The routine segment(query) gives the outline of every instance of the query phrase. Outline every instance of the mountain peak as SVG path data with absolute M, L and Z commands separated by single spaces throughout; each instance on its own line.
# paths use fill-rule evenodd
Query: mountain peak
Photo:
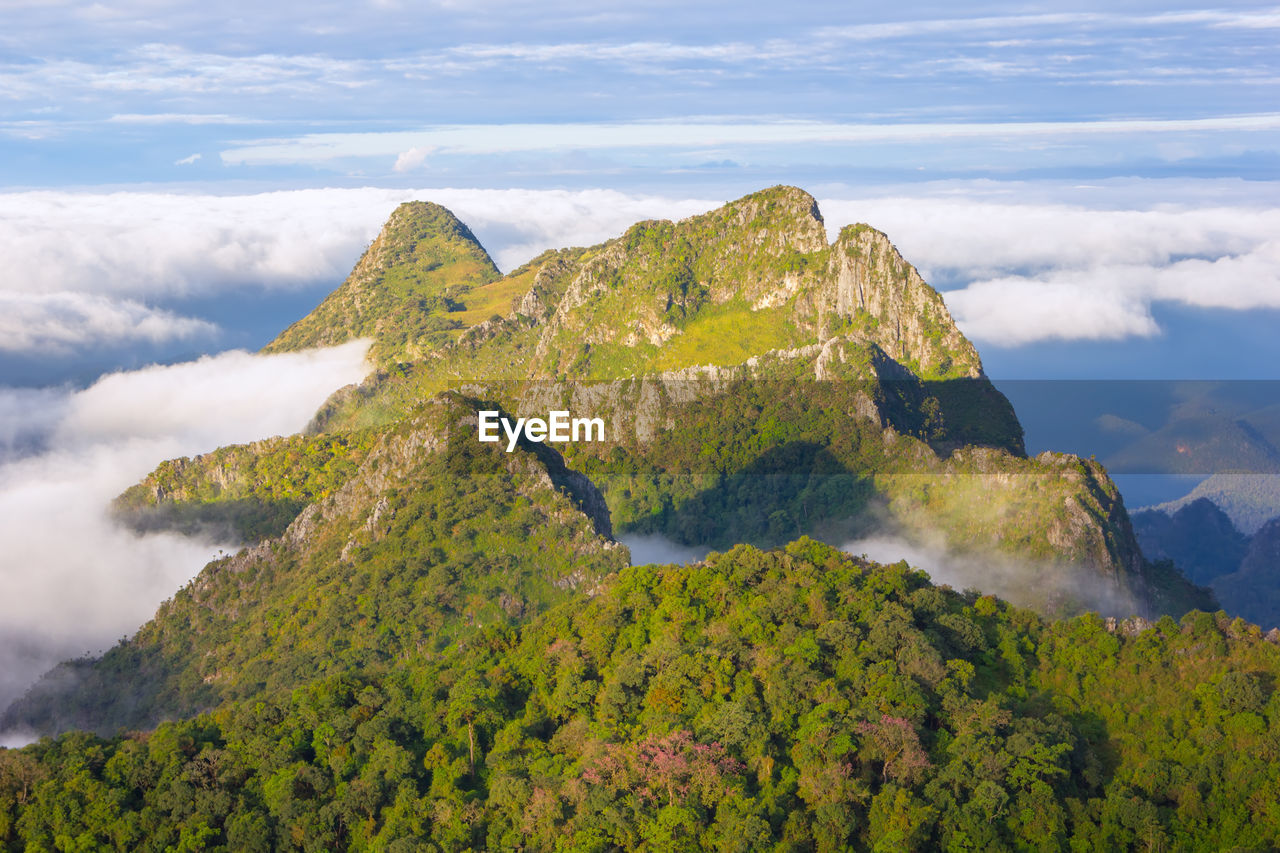
M 501 278 L 498 269 L 469 228 L 445 207 L 432 202 L 412 201 L 398 205 L 345 282 L 308 315 L 292 325 L 263 349 L 268 353 L 339 344 L 358 337 L 373 337 L 373 357 L 383 363 L 419 358 L 450 340 L 449 332 L 463 325 L 449 315 L 463 309 L 461 298 L 473 288 Z
M 808 192 L 800 188 L 787 185 L 776 185 L 750 194 L 725 205 L 723 209 L 752 217 L 758 217 L 778 225 L 791 224 L 802 228 L 825 224 L 816 199 Z M 822 239 L 825 246 L 825 231 L 821 231 Z
M 771 352 L 824 344 L 837 336 L 860 346 L 877 348 L 915 374 L 928 379 L 980 378 L 983 374 L 978 352 L 958 330 L 941 296 L 928 285 L 882 233 L 866 225 L 848 226 L 832 245 L 815 198 L 797 187 L 775 186 L 743 197 L 713 210 L 678 221 L 654 220 L 637 223 L 617 239 L 596 248 L 565 276 L 554 305 L 540 298 L 538 312 L 516 322 L 537 324 L 533 375 L 609 378 L 619 373 L 649 374 L 700 366 L 731 367 Z

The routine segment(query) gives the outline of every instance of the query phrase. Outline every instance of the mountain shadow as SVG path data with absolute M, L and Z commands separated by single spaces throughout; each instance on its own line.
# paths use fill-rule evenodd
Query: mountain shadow
M 850 470 L 827 447 L 811 441 L 798 441 L 770 448 L 737 472 L 719 476 L 713 485 L 684 500 L 667 499 L 657 511 L 619 528 L 620 533 L 660 534 L 683 545 L 704 545 L 721 550 L 743 543 L 765 548 L 778 546 L 807 533 L 822 534 L 824 538 L 851 537 L 867 531 L 871 506 L 876 502 L 875 484 L 870 473 Z

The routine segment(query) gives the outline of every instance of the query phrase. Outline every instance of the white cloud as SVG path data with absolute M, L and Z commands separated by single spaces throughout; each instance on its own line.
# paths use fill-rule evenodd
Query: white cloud
M 1211 22 L 1211 26 L 1226 28 L 1261 29 L 1269 29 L 1280 28 L 1280 12 L 1271 10 L 1254 13 L 1250 12 L 1228 13 L 1206 13 L 1217 15 Z
M 270 10 L 236 3 L 240 13 L 212 12 L 189 3 L 167 3 L 161 15 L 149 3 L 111 4 L 110 14 L 69 13 L 53 4 L 25 5 L 0 36 L 12 59 L 0 62 L 0 99 L 21 105 L 68 104 L 64 123 L 80 131 L 105 121 L 218 123 L 277 122 L 286 117 L 357 128 L 379 103 L 384 117 L 406 103 L 430 102 L 436 115 L 459 117 L 457 94 L 488 100 L 514 115 L 502 101 L 521 90 L 538 102 L 560 98 L 559 114 L 625 87 L 641 104 L 662 93 L 697 103 L 692 112 L 716 112 L 726 103 L 769 102 L 760 112 L 797 105 L 797 114 L 817 115 L 823 104 L 802 96 L 819 86 L 838 98 L 853 84 L 859 111 L 901 114 L 913 98 L 945 116 L 943 103 L 903 83 L 946 79 L 949 88 L 986 79 L 1002 87 L 969 114 L 1038 114 L 1034 82 L 1102 85 L 1187 86 L 1189 74 L 1229 87 L 1273 85 L 1273 52 L 1250 42 L 1250 32 L 1274 29 L 1280 19 L 1275 9 L 1101 12 L 1076 10 L 921 17 L 922 9 L 822 9 L 820 14 L 785 14 L 765 4 L 626 4 L 593 8 L 529 2 L 500 3 L 490 16 L 476 16 L 475 4 L 446 0 L 424 15 L 421 3 L 362 4 L 275 4 Z M 1096 98 L 1063 97 L 1064 110 L 1082 107 L 1093 115 L 1149 115 L 1145 99 L 1101 94 Z M 1215 107 L 1215 98 L 1193 95 L 1191 103 L 1162 99 L 1167 115 L 1201 115 Z M 716 91 L 730 81 L 755 88 L 722 96 Z M 680 76 L 686 85 L 664 85 L 668 76 Z
M 40 294 L 0 291 L 0 351 L 66 353 L 80 346 L 142 342 L 160 343 L 168 341 L 213 336 L 217 330 L 213 324 L 197 319 L 179 316 L 169 311 L 153 309 L 132 300 L 120 300 L 108 296 L 71 292 Z
M 236 125 L 258 123 L 257 120 L 222 114 L 155 113 L 115 114 L 106 120 L 110 123 L 148 125 L 184 124 L 191 125 L 220 124 L 231 124 Z
M 476 155 L 541 151 L 695 147 L 729 145 L 788 145 L 937 142 L 952 140 L 1049 140 L 1085 137 L 1225 132 L 1234 134 L 1280 130 L 1280 112 L 1187 119 L 1125 119 L 1092 121 L 861 123 L 757 119 L 749 122 L 666 119 L 652 122 L 451 125 L 402 131 L 322 133 L 241 142 L 221 152 L 221 159 L 227 165 L 312 165 L 344 158 L 390 157 L 415 147 L 429 147 L 444 153 Z
M 399 154 L 392 169 L 398 173 L 402 173 L 418 169 L 424 164 L 428 156 L 434 149 L 428 146 L 421 146 L 411 148 Z
M 1092 275 L 1086 279 L 1039 281 L 1017 277 L 986 280 L 946 294 L 946 301 L 962 330 L 977 340 L 1015 346 L 1047 339 L 1118 339 L 1156 334 L 1159 330 L 1144 301 L 1101 286 Z
M 948 546 L 945 535 L 935 530 L 913 530 L 903 535 L 880 534 L 840 545 L 842 551 L 885 564 L 892 564 L 904 560 L 913 568 L 925 571 L 936 585 L 946 584 L 955 589 L 976 589 L 985 594 L 995 594 L 1017 605 L 1029 607 L 1060 606 L 1068 602 L 1103 614 L 1123 617 L 1139 612 L 1136 602 L 1105 575 L 1076 570 L 1070 571 L 1048 562 L 1038 563 L 987 550 L 959 552 Z
M 291 191 L 235 196 L 147 192 L 96 193 L 38 192 L 0 194 L 0 240 L 11 275 L 0 281 L 0 303 L 14 306 L 0 322 L 0 348 L 74 346 L 78 340 L 161 340 L 209 333 L 200 321 L 142 307 L 152 300 L 238 288 L 290 288 L 341 281 L 398 202 L 421 198 L 445 205 L 467 223 L 505 271 L 547 249 L 597 243 L 618 235 L 639 219 L 685 217 L 715 207 L 724 200 L 596 190 L 386 189 L 364 188 Z M 1227 181 L 1181 182 L 1116 182 L 1085 186 L 982 182 L 920 185 L 871 193 L 841 187 L 822 192 L 821 207 L 832 235 L 844 224 L 865 221 L 886 232 L 929 281 L 942 288 L 963 329 L 985 344 L 1019 344 L 1048 337 L 1111 338 L 1155 334 L 1152 305 L 1164 302 L 1239 310 L 1280 305 L 1280 213 L 1270 184 Z
M 1280 308 L 1280 207 L 1251 199 L 1234 204 L 1173 205 L 1108 198 L 1105 191 L 1094 205 L 976 198 L 909 198 L 901 196 L 822 202 L 831 230 L 848 221 L 866 221 L 886 232 L 929 281 L 955 287 L 944 295 L 961 329 L 981 343 L 1014 346 L 1045 339 L 1120 339 L 1159 333 L 1151 308 L 1160 302 L 1237 310 Z M 1006 189 L 1016 197 L 1017 184 Z
M 629 534 L 618 536 L 619 541 L 626 545 L 630 551 L 631 565 L 658 564 L 676 563 L 681 564 L 704 560 L 710 551 L 707 547 L 681 545 L 661 535 L 649 535 Z
M 1075 269 L 1057 269 L 1037 276 L 985 279 L 946 294 L 946 300 L 962 329 L 977 340 L 1013 346 L 1046 339 L 1087 339 L 1114 340 L 1160 333 L 1150 309 L 1154 303 L 1167 302 L 1199 307 L 1240 310 L 1280 308 L 1280 241 L 1268 240 L 1242 254 L 1211 259 L 1192 259 L 1144 265 L 1094 264 Z
M 243 195 L 217 195 L 163 192 L 85 192 L 41 191 L 0 193 L 0 240 L 8 273 L 0 283 L 0 290 L 39 293 L 74 291 L 146 298 L 210 293 L 228 287 L 294 288 L 319 281 L 341 281 L 397 202 L 413 197 L 409 190 L 304 190 Z
M 54 435 L 57 443 L 114 442 L 139 438 L 161 440 L 173 436 L 205 449 L 277 434 L 287 434 L 300 429 L 332 390 L 361 379 L 368 370 L 363 360 L 369 342 L 359 340 L 336 347 L 267 357 L 235 350 L 172 366 L 157 366 L 103 376 L 90 387 L 74 394 L 68 411 Z
M 65 416 L 68 399 L 66 392 L 55 388 L 28 389 L 24 388 L 0 388 L 0 464 L 18 455 L 26 455 L 30 449 L 44 441 L 61 419 Z
M 297 288 L 319 282 L 340 283 L 398 203 L 414 199 L 434 201 L 448 206 L 472 227 L 503 268 L 520 264 L 546 248 L 595 242 L 614 236 L 638 219 L 686 214 L 715 206 L 716 200 L 696 201 L 603 190 L 561 191 L 360 188 L 286 191 L 230 196 L 192 193 L 43 191 L 0 193 L 0 241 L 9 275 L 0 279 L 0 299 L 58 302 L 51 294 L 76 293 L 86 305 L 104 298 L 140 301 L 214 293 L 233 288 Z
M 198 153 L 195 153 L 175 161 L 174 165 L 188 165 L 193 164 L 202 158 L 202 154 Z
M 678 219 L 715 208 L 723 203 L 722 199 L 704 199 L 629 193 L 612 190 L 519 190 L 438 189 L 418 191 L 418 197 L 433 200 L 448 207 L 473 230 L 502 270 L 510 270 L 548 249 L 592 245 L 620 235 L 637 221 L 656 218 Z
M 156 607 L 213 557 L 218 544 L 167 534 L 138 536 L 115 525 L 107 516 L 108 501 L 165 459 L 300 429 L 330 392 L 365 375 L 365 341 L 333 349 L 277 356 L 255 356 L 236 351 L 192 363 L 110 375 L 84 391 L 71 393 L 0 390 L 0 427 L 6 411 L 21 406 L 27 409 L 26 426 L 38 421 L 51 425 L 44 452 L 0 465 L 0 537 L 5 549 L 0 574 L 0 706 L 8 703 L 32 680 L 60 659 L 108 647 L 151 617 Z
M 752 59 L 759 61 L 806 56 L 804 45 L 798 42 L 780 40 L 763 43 L 730 42 L 703 44 L 676 43 L 663 41 L 609 42 L 592 42 L 468 44 L 449 49 L 447 53 L 453 60 L 471 60 L 496 64 L 517 61 L 535 63 L 562 63 L 567 61 L 624 62 L 633 66 L 643 63 L 665 64 L 686 60 L 703 60 L 737 63 Z M 421 59 L 404 65 L 430 70 Z
M 1142 27 L 1151 32 L 1181 25 L 1205 25 L 1211 27 L 1267 28 L 1280 26 L 1280 16 L 1270 10 L 1259 13 L 1218 10 L 1194 10 L 1185 12 L 1165 12 L 1150 14 L 1087 12 L 1057 12 L 928 19 L 823 27 L 814 32 L 816 36 L 854 41 L 873 41 L 887 39 L 914 38 L 927 35 L 943 35 L 952 36 L 972 32 L 989 32 L 1003 36 L 1012 30 L 1045 29 L 1051 33 L 1070 31 L 1110 30 L 1119 27 Z

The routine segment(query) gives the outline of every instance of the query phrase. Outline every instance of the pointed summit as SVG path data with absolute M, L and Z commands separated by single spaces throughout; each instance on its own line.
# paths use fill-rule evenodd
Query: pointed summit
M 360 337 L 371 337 L 375 341 L 371 355 L 381 364 L 417 359 L 450 341 L 450 332 L 464 325 L 450 315 L 463 309 L 462 297 L 472 289 L 500 278 L 498 269 L 470 230 L 445 207 L 429 202 L 414 201 L 399 205 L 345 282 L 308 315 L 295 323 L 264 348 L 263 352 L 274 353 L 338 344 Z

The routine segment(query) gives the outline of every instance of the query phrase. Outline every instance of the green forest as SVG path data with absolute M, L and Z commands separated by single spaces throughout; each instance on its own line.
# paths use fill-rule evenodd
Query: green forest
M 413 654 L 380 671 L 350 670 L 183 720 L 106 739 L 79 732 L 0 754 L 0 838 L 12 850 L 673 850 L 914 850 L 1272 849 L 1280 842 L 1280 702 L 1274 694 L 1280 648 L 1245 622 L 1202 613 L 1150 623 L 1107 623 L 1092 614 L 1053 623 L 991 597 L 936 586 L 905 564 L 877 566 L 804 538 L 774 552 L 741 546 L 695 565 L 625 567 L 589 596 L 566 601 L 525 622 L 477 627 L 440 649 Z

